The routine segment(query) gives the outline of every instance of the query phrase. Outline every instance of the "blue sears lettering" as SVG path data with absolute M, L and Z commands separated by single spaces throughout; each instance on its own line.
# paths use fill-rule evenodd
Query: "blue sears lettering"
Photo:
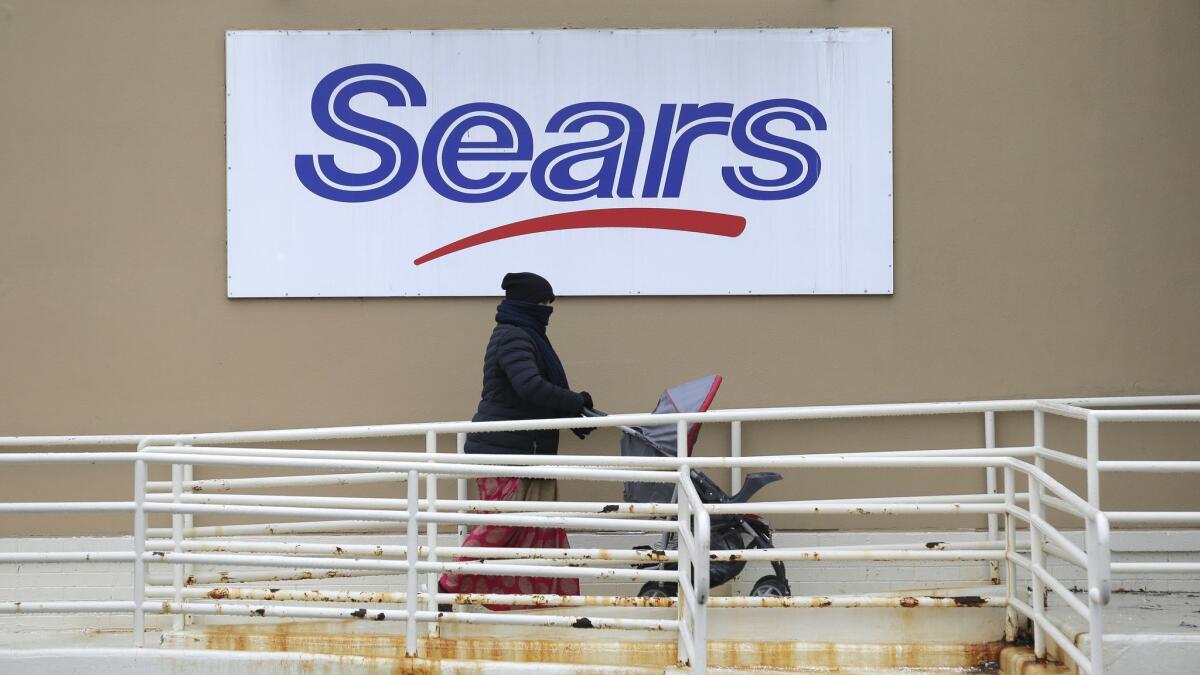
M 563 202 L 590 199 L 679 199 L 692 145 L 705 136 L 728 139 L 737 151 L 758 162 L 754 165 L 718 166 L 723 183 L 739 197 L 759 201 L 792 199 L 814 188 L 821 174 L 821 158 L 816 148 L 792 135 L 827 130 L 826 118 L 814 105 L 796 98 L 776 98 L 756 102 L 736 112 L 732 102 L 660 104 L 652 133 L 640 194 L 635 185 L 647 132 L 644 116 L 631 105 L 610 101 L 589 101 L 568 105 L 552 115 L 544 128 L 548 136 L 556 138 L 598 129 L 600 137 L 570 140 L 536 151 L 530 123 L 510 106 L 479 101 L 457 106 L 437 118 L 421 144 L 402 126 L 352 110 L 350 101 L 364 92 L 379 95 L 392 107 L 424 107 L 427 103 L 426 91 L 410 72 L 388 64 L 359 64 L 336 69 L 318 82 L 311 99 L 311 114 L 318 128 L 331 138 L 364 148 L 379 157 L 378 167 L 360 173 L 341 169 L 331 154 L 295 156 L 295 171 L 302 185 L 324 199 L 343 202 L 369 202 L 393 195 L 408 185 L 420 167 L 428 185 L 442 197 L 458 202 L 479 203 L 503 199 L 520 188 L 528 175 L 532 189 L 544 199 Z M 481 176 L 467 168 L 472 163 L 485 163 L 491 169 Z M 764 164 L 779 166 L 771 171 Z

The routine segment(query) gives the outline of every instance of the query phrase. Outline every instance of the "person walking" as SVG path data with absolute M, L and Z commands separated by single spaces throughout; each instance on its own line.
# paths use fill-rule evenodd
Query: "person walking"
M 482 396 L 472 421 L 503 421 L 574 417 L 595 406 L 590 393 L 570 390 L 565 370 L 546 333 L 555 298 L 551 284 L 541 276 L 529 272 L 507 273 L 500 284 L 506 296 L 497 308 L 496 323 L 484 355 Z M 578 579 L 467 574 L 444 574 L 438 583 L 442 593 L 537 594 L 579 595 Z M 463 543 L 469 547 L 538 548 L 570 548 L 565 529 L 524 527 L 501 525 L 482 525 L 474 528 Z M 473 433 L 467 435 L 465 453 L 557 455 L 559 430 Z M 476 480 L 481 499 L 492 501 L 553 501 L 557 499 L 557 480 L 544 478 L 484 477 Z M 573 429 L 578 438 L 584 439 L 592 429 Z M 509 605 L 485 605 L 492 610 L 514 609 Z

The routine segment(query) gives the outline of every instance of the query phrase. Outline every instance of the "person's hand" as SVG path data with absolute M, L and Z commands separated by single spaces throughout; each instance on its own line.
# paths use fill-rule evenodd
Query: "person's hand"
M 582 415 L 585 410 L 594 409 L 594 402 L 589 392 L 585 391 L 579 391 L 582 401 L 582 407 L 580 414 Z M 595 431 L 595 427 L 589 428 L 573 428 L 571 431 L 581 440 L 585 439 L 591 432 Z

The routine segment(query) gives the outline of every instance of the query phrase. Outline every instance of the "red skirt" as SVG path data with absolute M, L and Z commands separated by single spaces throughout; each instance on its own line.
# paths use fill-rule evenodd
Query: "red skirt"
M 580 588 L 579 579 L 518 576 L 499 576 L 472 574 L 446 574 L 441 577 L 440 585 L 446 592 L 488 594 L 541 594 L 578 595 Z M 570 548 L 566 532 L 563 528 L 545 528 L 499 525 L 482 525 L 474 527 L 462 545 L 469 547 L 506 548 Z M 488 477 L 476 479 L 481 499 L 492 501 L 521 501 L 529 488 L 528 479 L 509 477 Z M 498 605 L 485 605 L 490 610 L 501 611 L 521 608 L 516 606 Z M 461 557 L 456 561 L 471 561 L 477 558 Z

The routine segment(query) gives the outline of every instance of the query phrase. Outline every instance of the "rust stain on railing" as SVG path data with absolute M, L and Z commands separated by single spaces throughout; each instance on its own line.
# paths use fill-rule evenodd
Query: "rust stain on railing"
M 404 655 L 404 635 L 352 632 L 357 622 L 292 622 L 272 624 L 206 626 L 196 633 L 186 635 L 189 647 L 246 651 L 306 652 L 380 659 L 379 672 L 473 672 L 476 663 L 481 673 L 488 662 L 565 664 L 574 673 L 603 671 L 604 667 L 670 668 L 676 665 L 676 642 L 659 640 L 519 639 L 503 635 L 458 638 L 421 638 L 417 659 Z M 977 668 L 995 665 L 1006 642 L 999 641 L 961 644 L 913 643 L 754 642 L 741 640 L 713 640 L 708 645 L 710 667 L 787 669 L 796 670 L 855 668 L 886 669 L 913 668 Z M 377 618 L 362 609 L 362 620 Z M 452 661 L 449 668 L 442 669 L 441 661 Z M 576 628 L 591 628 L 576 621 Z

